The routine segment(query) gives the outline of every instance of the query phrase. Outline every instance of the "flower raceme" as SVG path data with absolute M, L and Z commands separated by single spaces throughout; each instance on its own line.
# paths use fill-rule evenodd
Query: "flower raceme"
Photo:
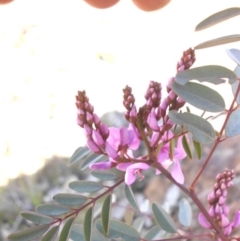
M 224 235 L 228 237 L 231 233 L 233 229 L 234 229 L 240 225 L 240 210 L 238 210 L 235 214 L 234 220 L 231 223 L 229 219 L 228 220 L 229 209 L 227 205 L 226 206 L 227 190 L 228 188 L 233 185 L 234 171 L 232 170 L 230 171 L 226 169 L 223 173 L 218 174 L 216 177 L 216 182 L 214 185 L 213 191 L 208 195 L 209 211 L 208 210 L 209 215 L 213 218 L 215 222 L 222 230 L 224 234 Z M 212 229 L 210 224 L 202 213 L 200 213 L 198 219 L 201 226 L 208 229 Z
M 167 114 L 169 110 L 178 110 L 186 103 L 172 91 L 170 85 L 175 79 L 171 78 L 166 86 L 168 95 L 165 99 L 162 100 L 162 87 L 161 83 L 151 81 L 145 94 L 146 103 L 137 110 L 135 103 L 135 99 L 131 87 L 127 86 L 123 90 L 123 104 L 126 109 L 125 117 L 129 122 L 129 126 L 119 128 L 113 127 L 109 127 L 104 123 L 102 123 L 100 119 L 94 112 L 94 108 L 90 103 L 85 91 L 79 91 L 76 97 L 76 104 L 78 111 L 77 124 L 84 129 L 87 141 L 88 148 L 95 153 L 106 155 L 106 162 L 102 162 L 91 164 L 90 168 L 96 170 L 106 170 L 114 167 L 125 172 L 125 180 L 126 184 L 131 185 L 138 175 L 140 181 L 144 178 L 142 171 L 148 169 L 155 161 L 160 163 L 166 170 L 172 163 L 173 165 L 171 172 L 176 181 L 182 184 L 185 180 L 180 165 L 179 160 L 185 158 L 186 154 L 183 149 L 181 142 L 183 133 L 176 136 L 169 130 L 174 126 Z M 190 49 L 183 53 L 181 60 L 177 63 L 177 72 L 190 68 L 195 60 L 194 50 Z M 148 154 L 144 156 L 134 157 L 133 151 L 138 149 L 140 142 L 144 142 Z M 169 141 L 174 139 L 178 139 L 178 143 L 172 152 Z M 159 169 L 155 173 L 160 174 Z

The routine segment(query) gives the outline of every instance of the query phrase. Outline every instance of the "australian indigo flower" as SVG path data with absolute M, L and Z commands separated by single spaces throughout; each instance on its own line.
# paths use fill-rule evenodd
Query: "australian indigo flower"
M 87 147 L 95 153 L 106 155 L 106 162 L 102 162 L 91 164 L 90 168 L 96 170 L 105 170 L 115 167 L 120 170 L 125 172 L 125 180 L 126 184 L 131 185 L 138 175 L 140 181 L 144 178 L 142 171 L 148 169 L 155 162 L 160 163 L 164 169 L 172 165 L 171 173 L 174 179 L 180 183 L 184 183 L 184 178 L 179 161 L 186 156 L 181 141 L 184 133 L 181 133 L 176 136 L 171 130 L 174 125 L 169 118 L 167 114 L 170 110 L 178 110 L 186 103 L 172 91 L 170 85 L 175 80 L 172 77 L 167 84 L 167 90 L 168 94 L 166 98 L 162 100 L 162 85 L 151 80 L 145 95 L 146 103 L 137 110 L 134 97 L 131 87 L 127 86 L 123 90 L 123 104 L 126 109 L 125 116 L 129 122 L 129 126 L 119 128 L 113 127 L 109 127 L 105 124 L 101 122 L 100 118 L 94 113 L 94 108 L 90 103 L 85 91 L 79 91 L 76 97 L 76 104 L 78 111 L 77 123 L 84 129 L 87 140 Z M 194 51 L 190 49 L 183 53 L 183 56 L 177 66 L 177 71 L 181 71 L 190 67 L 195 60 Z M 147 151 L 147 155 L 135 157 L 132 152 L 138 149 L 141 142 L 144 143 Z M 171 144 L 173 140 L 178 140 L 176 146 L 172 148 Z M 157 169 L 156 174 L 161 172 Z
M 232 170 L 230 171 L 226 169 L 223 173 L 218 174 L 216 177 L 216 182 L 214 185 L 213 191 L 208 195 L 209 210 L 208 211 L 209 215 L 213 218 L 215 223 L 221 228 L 224 234 L 224 235 L 229 236 L 231 233 L 233 229 L 240 225 L 240 210 L 238 210 L 235 214 L 234 220 L 231 223 L 229 219 L 228 220 L 229 209 L 227 205 L 226 206 L 227 190 L 228 188 L 233 185 L 234 171 Z M 210 224 L 202 213 L 200 213 L 198 218 L 200 225 L 204 227 L 204 228 L 211 229 L 211 224 Z

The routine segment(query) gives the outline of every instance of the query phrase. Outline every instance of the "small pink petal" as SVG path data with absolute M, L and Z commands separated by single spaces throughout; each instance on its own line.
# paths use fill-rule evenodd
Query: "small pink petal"
M 84 124 L 83 128 L 84 126 L 85 135 L 88 137 L 92 135 L 92 129 L 88 124 Z
M 228 226 L 224 228 L 223 232 L 225 236 L 229 236 L 231 234 L 232 230 L 232 226 L 230 225 L 228 225 Z
M 198 217 L 199 224 L 203 227 L 208 229 L 212 226 L 210 224 L 202 213 L 200 213 Z
M 240 225 L 240 210 L 236 212 L 235 215 L 234 220 L 232 224 L 232 227 L 235 228 Z
M 179 161 L 176 159 L 174 159 L 174 164 L 172 169 L 171 172 L 172 177 L 179 183 L 182 184 L 184 183 L 184 175 L 183 175 Z
M 105 143 L 102 137 L 98 131 L 94 130 L 93 129 L 92 137 L 94 141 L 98 146 L 103 147 Z
M 120 141 L 122 146 L 123 146 L 129 145 L 129 141 L 131 143 L 132 140 L 129 140 L 129 136 L 128 129 L 125 127 L 121 127 L 120 130 Z M 132 138 L 133 140 L 133 135 Z
M 224 227 L 228 226 L 229 224 L 229 220 L 223 213 L 221 216 L 221 226 Z
M 116 168 L 119 170 L 124 171 L 126 171 L 129 166 L 133 164 L 130 162 L 127 163 L 122 163 L 118 164 Z
M 110 161 L 108 162 L 104 162 L 94 163 L 90 165 L 89 166 L 90 169 L 93 170 L 107 170 L 117 165 L 116 164 L 116 163 Z
M 102 153 L 101 149 L 99 148 L 95 142 L 91 139 L 87 139 L 87 144 L 88 148 L 94 152 L 95 153 Z
M 177 148 L 174 149 L 174 157 L 180 160 L 186 157 L 186 153 L 183 147 L 182 142 L 182 138 L 181 136 L 178 140 Z
M 115 160 L 118 158 L 118 154 L 116 150 L 107 142 L 106 142 L 105 146 L 105 150 L 109 157 L 110 157 Z
M 128 185 L 130 185 L 135 181 L 136 177 L 136 176 L 133 170 L 128 170 L 127 168 L 125 175 L 125 183 Z
M 153 111 L 148 115 L 147 122 L 152 130 L 155 131 L 159 131 L 158 121 L 157 120 L 155 116 L 155 114 Z
M 166 145 L 164 145 L 161 149 L 159 153 L 158 152 L 157 161 L 161 163 L 162 163 L 169 159 L 169 147 Z
M 108 127 L 105 123 L 101 123 L 100 125 L 100 129 L 103 136 L 105 140 L 106 140 L 109 135 L 109 131 Z

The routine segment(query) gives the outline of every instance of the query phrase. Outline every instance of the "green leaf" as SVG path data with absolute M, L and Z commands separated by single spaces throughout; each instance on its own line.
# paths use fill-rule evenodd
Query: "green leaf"
M 69 218 L 64 225 L 61 232 L 60 236 L 59 241 L 68 241 L 71 231 L 71 229 L 75 220 L 75 217 L 71 217 L 73 218 Z
M 143 231 L 142 230 L 143 224 L 144 226 L 145 219 L 141 216 L 137 218 L 136 218 L 133 223 L 132 227 L 134 228 L 139 232 Z
M 177 113 L 177 112 L 173 110 L 174 111 L 170 111 L 168 115 L 169 117 L 174 123 L 185 126 L 185 128 L 193 134 L 193 140 L 194 140 L 201 143 L 207 144 L 213 142 L 215 138 L 215 132 L 211 124 L 206 120 L 198 116 L 191 113 Z
M 220 112 L 225 110 L 225 104 L 224 100 L 221 95 L 217 92 L 206 86 L 196 83 L 194 83 L 190 82 L 183 86 L 175 82 L 174 81 L 171 85 L 172 90 L 183 99 L 187 102 L 196 107 L 203 110 L 211 112 Z
M 70 238 L 74 241 L 85 241 L 83 227 L 84 226 L 75 224 L 74 225 L 71 231 Z M 103 234 L 98 231 L 99 230 L 93 229 L 92 232 L 92 241 L 108 241 L 108 239 L 103 236 Z
M 80 161 L 91 153 L 93 152 L 90 150 L 85 146 L 83 147 L 81 147 L 77 148 L 77 149 L 73 154 L 69 161 L 69 165 L 71 165 L 79 161 Z
M 239 82 L 239 80 L 235 81 L 231 86 L 232 88 L 232 92 L 235 97 L 235 94 L 237 90 Z M 238 64 L 234 70 L 234 72 L 239 78 L 240 76 L 240 67 Z M 240 94 L 238 94 L 236 101 L 239 105 L 240 103 Z
M 197 80 L 200 82 L 208 82 L 216 85 L 224 83 L 226 78 L 230 81 L 228 82 L 231 83 L 235 82 L 237 78 L 234 72 L 222 66 L 214 65 L 206 65 L 208 66 L 203 66 L 190 69 L 179 72 L 176 74 L 175 79 L 176 82 L 181 85 L 185 85 L 187 83 L 191 80 Z
M 53 216 L 57 216 L 62 215 L 67 213 L 70 209 L 66 207 L 59 204 L 51 203 L 53 204 L 42 204 L 36 207 L 36 211 L 41 214 L 46 215 Z
M 153 203 L 152 206 L 152 211 L 155 219 L 160 226 L 161 228 L 170 233 L 176 233 L 176 226 L 173 220 L 169 214 L 161 207 L 158 207 L 156 203 Z
M 84 222 L 84 233 L 85 241 L 91 241 L 92 231 L 93 217 L 92 213 L 93 215 L 93 207 L 90 207 L 87 211 L 85 215 Z
M 236 92 L 238 88 L 238 86 L 240 82 L 238 81 L 237 81 L 231 85 L 233 94 L 235 97 Z M 238 95 L 236 99 L 236 101 L 239 105 L 240 103 L 240 93 L 238 93 Z
M 201 49 L 205 48 L 212 47 L 220 45 L 234 42 L 239 41 L 240 41 L 240 35 L 236 34 L 234 35 L 230 35 L 221 37 L 214 39 L 201 43 L 194 47 L 194 49 Z
M 120 177 L 116 174 L 110 171 L 94 170 L 95 171 L 91 171 L 91 175 L 101 180 L 113 180 L 118 178 Z
M 187 227 L 190 227 L 191 226 L 192 218 L 192 210 L 190 205 L 188 201 L 184 198 L 182 199 L 181 200 L 179 204 L 179 210 L 178 217 L 181 224 Z
M 108 235 L 109 229 L 109 224 L 111 209 L 111 195 L 108 195 L 104 201 L 103 203 L 102 210 L 102 221 L 103 229 L 105 234 Z
M 149 230 L 144 236 L 144 239 L 148 240 L 152 240 L 159 239 L 165 234 L 165 231 L 163 230 L 158 226 L 155 226 Z
M 51 223 L 54 219 L 50 217 L 43 215 L 40 214 L 35 212 L 29 211 L 24 211 L 20 213 L 22 217 L 37 224 L 47 224 Z
M 58 233 L 59 227 L 60 226 L 56 226 L 52 227 L 46 234 L 45 233 L 41 240 L 42 241 L 54 241 Z
M 58 194 L 54 195 L 53 199 L 57 202 L 63 205 L 69 206 L 73 206 L 82 205 L 87 199 L 87 197 L 80 195 L 76 194 L 62 193 L 63 194 Z
M 103 188 L 105 187 L 100 183 L 92 181 L 74 181 L 70 183 L 69 184 L 70 189 L 74 190 L 74 191 L 82 193 L 82 192 L 86 192 L 89 193 L 97 191 L 102 189 Z
M 202 147 L 200 143 L 194 140 L 193 139 L 193 143 L 195 151 L 197 155 L 198 159 L 201 159 L 202 155 Z
M 104 155 L 103 155 L 92 153 L 92 154 L 87 156 L 85 159 L 84 161 L 83 159 L 81 166 L 81 170 L 84 170 L 89 167 L 90 164 L 98 162 L 106 161 L 107 157 Z
M 239 8 L 233 7 L 235 8 L 231 8 L 225 9 L 214 14 L 210 16 L 202 21 L 196 26 L 195 31 L 197 31 L 205 29 L 219 23 L 228 19 L 236 16 L 240 14 L 240 8 Z
M 183 147 L 187 155 L 191 160 L 192 158 L 192 152 L 190 147 L 186 136 L 184 135 L 183 134 L 182 143 Z
M 41 225 L 36 226 L 20 231 L 19 231 L 9 235 L 8 238 L 9 241 L 27 241 L 39 238 L 40 237 L 49 229 L 49 225 L 47 224 L 43 224 Z
M 136 201 L 134 195 L 130 186 L 126 184 L 125 183 L 124 191 L 126 198 L 130 204 L 135 210 L 140 211 L 140 210 Z
M 238 109 L 232 112 L 226 125 L 225 132 L 226 136 L 228 137 L 232 137 L 240 134 L 240 109 Z
M 135 229 L 128 225 L 124 223 L 119 221 L 111 220 L 110 223 L 109 230 L 109 234 L 106 236 L 111 239 L 116 239 L 120 238 L 125 241 L 140 241 L 140 236 L 138 232 Z M 96 227 L 100 232 L 104 234 L 104 233 L 101 220 L 97 220 L 96 223 Z
M 232 60 L 235 61 L 239 66 L 240 64 L 240 50 L 236 49 L 230 49 L 228 50 L 227 48 L 227 51 L 226 49 L 227 53 Z
M 170 141 L 170 145 L 169 154 L 171 161 L 173 159 L 174 155 L 175 141 L 175 139 L 171 139 Z

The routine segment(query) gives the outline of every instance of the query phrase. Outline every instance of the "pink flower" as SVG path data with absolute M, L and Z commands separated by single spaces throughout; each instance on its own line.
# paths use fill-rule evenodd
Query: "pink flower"
M 117 169 L 127 172 L 125 174 L 125 182 L 127 185 L 131 185 L 135 180 L 136 179 L 136 175 L 138 175 L 140 181 L 144 179 L 144 177 L 142 173 L 142 170 L 145 170 L 149 168 L 149 165 L 145 163 L 133 163 L 135 164 L 129 163 L 121 163 L 117 165 Z
M 124 150 L 123 151 L 127 152 L 128 148 L 135 150 L 139 147 L 140 141 L 135 132 L 131 124 L 130 123 L 129 128 L 123 127 L 119 128 L 111 127 L 109 129 L 109 136 L 107 140 L 107 142 L 116 152 L 120 151 Z
M 163 145 L 157 157 L 158 162 L 162 164 L 164 168 L 166 168 L 167 169 L 172 163 L 173 165 L 171 172 L 172 177 L 179 183 L 183 184 L 184 182 L 184 175 L 183 175 L 179 161 L 186 157 L 186 154 L 182 145 L 182 138 L 181 136 L 178 140 L 177 148 L 176 146 L 174 149 L 174 151 L 172 161 L 170 158 L 170 143 L 168 142 L 167 144 Z M 170 132 L 168 132 L 168 134 L 163 136 L 161 141 L 163 141 L 167 139 L 168 138 L 169 139 L 173 137 L 173 134 Z M 153 144 L 157 137 L 157 134 L 155 134 L 152 139 L 151 142 Z M 157 169 L 156 174 L 158 174 L 161 172 L 158 170 Z

